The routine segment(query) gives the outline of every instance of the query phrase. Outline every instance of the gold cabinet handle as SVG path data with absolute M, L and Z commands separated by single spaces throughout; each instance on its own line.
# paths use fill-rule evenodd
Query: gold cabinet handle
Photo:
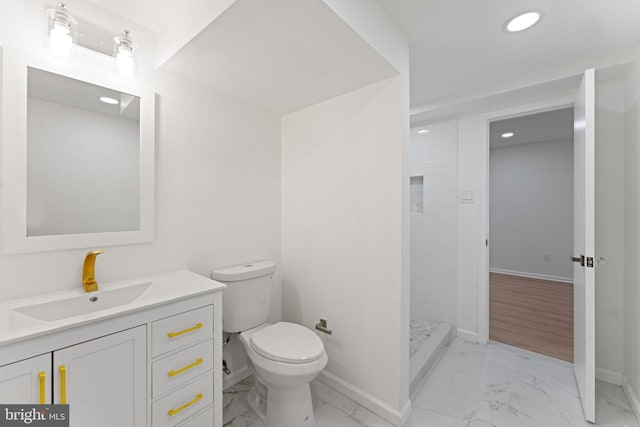
M 169 338 L 173 338 L 192 331 L 199 329 L 203 327 L 203 323 L 198 323 L 194 326 L 178 332 L 169 332 L 168 335 Z
M 168 415 L 171 416 L 175 415 L 193 404 L 201 400 L 203 397 L 202 393 L 199 393 L 196 397 L 196 398 L 189 402 L 176 409 L 171 409 L 168 411 Z
M 39 401 L 40 405 L 44 405 L 46 402 L 45 403 L 46 398 L 45 393 L 45 373 L 46 372 L 42 371 L 39 374 L 39 387 L 40 397 Z
M 60 400 L 60 404 L 66 404 L 66 369 L 65 365 L 61 365 L 59 368 L 60 376 L 60 387 L 61 393 Z
M 202 363 L 203 363 L 203 358 L 198 358 L 196 361 L 175 371 L 172 371 L 174 370 L 168 372 L 168 376 L 173 377 L 198 365 Z

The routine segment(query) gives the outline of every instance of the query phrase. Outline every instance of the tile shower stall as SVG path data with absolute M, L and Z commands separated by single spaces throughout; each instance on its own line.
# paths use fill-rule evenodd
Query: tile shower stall
M 458 128 L 456 121 L 412 127 L 409 154 L 411 231 L 410 287 L 411 327 L 410 337 L 411 373 L 410 391 L 413 395 L 444 346 L 449 344 L 457 319 L 457 273 L 457 220 L 458 214 L 457 191 L 457 162 Z

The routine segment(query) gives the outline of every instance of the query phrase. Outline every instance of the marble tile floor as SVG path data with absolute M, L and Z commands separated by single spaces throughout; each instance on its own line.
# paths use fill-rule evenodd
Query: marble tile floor
M 482 427 L 532 427 L 593 426 L 584 419 L 571 364 L 497 343 L 490 343 L 484 346 L 456 339 L 439 362 L 412 404 L 412 413 L 407 427 Z M 597 381 L 596 392 L 597 408 L 595 425 L 614 427 L 639 427 L 628 401 L 621 387 Z
M 392 427 L 384 420 L 365 408 L 357 404 L 326 385 L 316 380 L 312 382 L 311 388 L 317 427 Z M 253 377 L 249 377 L 239 383 L 225 390 L 223 394 L 223 427 L 264 427 L 262 421 L 253 413 L 246 400 L 246 396 L 254 381 Z
M 558 427 L 593 426 L 584 420 L 571 365 L 565 362 L 495 343 L 483 346 L 456 339 L 431 373 L 426 383 L 412 403 L 412 413 L 406 427 Z M 317 427 L 391 427 L 386 421 L 317 380 L 311 383 Z M 621 387 L 598 381 L 596 389 L 597 407 L 597 426 L 620 427 L 640 427 Z M 254 381 L 250 377 L 224 391 L 224 427 L 264 427 L 263 423 L 254 415 L 246 402 L 246 395 Z

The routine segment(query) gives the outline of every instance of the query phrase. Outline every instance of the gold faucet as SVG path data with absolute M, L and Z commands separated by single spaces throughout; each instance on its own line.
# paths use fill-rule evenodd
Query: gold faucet
M 96 256 L 103 253 L 103 250 L 96 250 L 87 253 L 84 261 L 83 272 L 83 288 L 85 292 L 93 292 L 98 290 L 98 284 L 95 279 L 94 272 Z

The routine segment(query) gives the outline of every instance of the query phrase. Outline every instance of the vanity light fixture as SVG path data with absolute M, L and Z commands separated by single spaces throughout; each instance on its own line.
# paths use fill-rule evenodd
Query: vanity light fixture
M 427 129 L 420 129 L 422 130 L 418 130 L 418 134 L 423 135 L 429 133 L 429 130 Z
M 135 63 L 133 55 L 133 43 L 129 30 L 124 30 L 121 35 L 115 38 L 114 55 L 117 67 L 121 74 L 126 77 L 132 77 L 134 73 Z
M 504 138 L 510 138 L 514 136 L 514 133 L 512 132 L 506 132 L 501 135 L 503 139 Z
M 504 24 L 503 29 L 508 32 L 519 32 L 527 29 L 539 22 L 542 16 L 542 13 L 538 11 L 528 11 L 511 18 Z
M 119 104 L 119 101 L 113 98 L 104 96 L 99 98 L 100 100 L 101 101 L 107 104 L 115 105 Z
M 67 11 L 65 4 L 61 3 L 53 9 L 46 10 L 47 26 L 47 42 L 49 50 L 56 56 L 66 58 L 70 56 L 77 41 L 77 32 L 78 22 Z

